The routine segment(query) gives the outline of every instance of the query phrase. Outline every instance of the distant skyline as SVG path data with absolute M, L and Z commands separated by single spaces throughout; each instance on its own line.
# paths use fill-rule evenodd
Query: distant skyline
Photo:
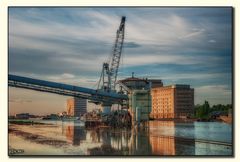
M 177 84 L 190 84 L 195 90 L 195 104 L 201 104 L 207 99 L 211 105 L 216 104 L 231 104 L 232 83 L 232 8 L 21 8 L 17 8 L 9 7 L 9 73 L 24 76 L 46 80 L 65 83 L 92 88 L 96 88 L 101 73 L 102 63 L 108 59 L 111 54 L 118 26 L 120 22 L 121 16 L 126 16 L 126 31 L 124 47 L 121 60 L 118 79 L 129 77 L 133 71 L 136 77 L 156 79 L 162 79 L 164 85 Z M 66 101 L 68 97 L 53 94 L 38 92 L 23 89 L 9 88 L 9 103 L 10 113 L 29 112 L 35 114 L 45 114 L 59 112 L 66 110 Z

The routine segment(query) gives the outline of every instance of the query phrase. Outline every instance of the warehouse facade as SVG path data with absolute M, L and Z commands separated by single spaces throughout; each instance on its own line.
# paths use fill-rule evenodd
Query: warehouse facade
M 169 118 L 186 118 L 190 116 L 194 113 L 194 89 L 189 87 L 191 86 L 189 85 L 182 85 L 176 84 L 178 85 L 173 85 L 161 87 L 152 88 L 151 90 L 152 102 L 152 111 L 150 115 L 150 117 L 154 119 Z

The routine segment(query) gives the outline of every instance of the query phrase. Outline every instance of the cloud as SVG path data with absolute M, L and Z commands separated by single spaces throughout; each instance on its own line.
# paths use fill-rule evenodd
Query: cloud
M 125 56 L 125 60 L 124 62 L 126 66 L 133 66 L 157 64 L 174 64 L 185 65 L 189 65 L 193 66 L 197 64 L 203 64 L 207 63 L 204 61 L 212 61 L 212 62 L 221 60 L 221 58 L 217 57 L 206 56 L 203 58 L 200 56 L 190 56 L 184 57 L 180 55 L 172 54 L 155 54 L 141 55 L 141 54 L 136 57 L 137 56 Z
M 229 75 L 229 73 L 207 73 L 209 74 L 205 73 L 181 73 L 177 74 L 173 73 L 174 74 L 168 74 L 166 75 L 161 77 L 161 79 L 169 80 L 173 80 L 177 81 L 175 80 L 186 79 L 192 79 L 197 80 L 201 79 L 203 80 L 208 79 L 212 79 L 221 78 L 225 76 Z M 150 75 L 151 78 L 159 78 L 159 76 Z M 148 75 L 146 74 L 146 76 L 150 76 Z
M 196 31 L 189 33 L 186 35 L 180 37 L 178 38 L 183 39 L 195 37 L 196 38 L 198 36 L 200 36 L 204 34 L 205 30 L 206 29 L 198 29 L 194 28 L 196 29 L 192 29 Z
M 123 48 L 136 48 L 141 47 L 141 45 L 134 42 L 124 42 Z
M 189 52 L 196 51 L 202 51 L 209 48 L 215 48 L 205 43 L 204 39 L 208 39 L 209 32 L 212 36 L 212 26 L 216 29 L 215 33 L 220 33 L 221 28 L 215 26 L 208 21 L 204 21 L 204 23 L 193 23 L 185 17 L 177 15 L 174 10 L 169 14 L 163 13 L 164 17 L 151 15 L 143 16 L 144 15 L 138 16 L 129 10 L 121 10 L 123 14 L 107 14 L 106 11 L 77 9 L 73 10 L 63 10 L 65 14 L 69 17 L 69 14 L 74 23 L 64 23 L 63 18 L 59 20 L 51 21 L 53 19 L 49 12 L 47 16 L 45 15 L 46 10 L 32 10 L 27 10 L 28 12 L 21 12 L 23 18 L 10 13 L 10 44 L 10 48 L 37 50 L 49 53 L 49 55 L 57 55 L 57 60 L 61 59 L 61 62 L 71 60 L 76 60 L 76 57 L 72 58 L 78 54 L 79 60 L 85 58 L 82 64 L 83 64 L 89 59 L 95 58 L 96 56 L 100 55 L 106 58 L 111 52 L 115 37 L 115 33 L 120 21 L 120 15 L 127 15 L 126 30 L 125 53 L 126 56 L 132 57 L 135 53 L 141 55 L 146 55 L 145 60 L 149 58 L 148 55 L 154 53 L 157 55 L 162 55 L 164 53 L 172 58 L 179 54 L 187 51 L 191 58 L 193 55 Z M 93 68 L 90 60 L 88 66 L 82 65 L 86 68 L 79 68 L 82 69 Z M 38 23 L 32 23 L 31 19 L 42 20 Z M 31 18 L 26 19 L 26 14 L 31 14 Z M 99 65 L 105 59 L 99 59 Z M 199 56 L 198 61 L 205 58 Z M 88 18 L 83 20 L 83 17 L 87 17 Z M 141 10 L 137 10 L 137 12 L 141 12 Z M 150 10 L 142 10 L 146 12 Z M 79 22 L 75 21 L 79 18 Z M 214 34 L 218 36 L 222 34 Z M 133 46 L 135 51 L 132 50 Z M 219 48 L 223 46 L 218 46 Z
M 15 74 L 52 81 L 61 82 L 87 87 L 95 87 L 100 75 L 102 63 L 108 60 L 111 55 L 116 35 L 116 31 L 120 22 L 121 16 L 126 16 L 125 40 L 119 72 L 121 72 L 120 77 L 126 77 L 133 71 L 141 77 L 145 77 L 152 76 L 166 80 L 168 82 L 186 82 L 197 87 L 202 86 L 231 84 L 231 76 L 232 44 L 231 9 L 223 8 L 221 9 L 211 8 L 103 8 L 10 8 L 9 13 L 9 72 Z M 204 99 L 204 91 L 200 90 L 201 94 L 199 98 Z
M 210 39 L 212 40 L 207 41 L 210 43 L 216 43 L 216 40 Z
M 231 98 L 232 100 L 232 90 L 226 85 L 205 85 L 207 86 L 203 86 L 195 88 L 195 103 L 200 103 L 200 104 L 204 102 L 204 100 L 210 101 L 210 103 L 211 105 L 216 104 L 230 104 L 232 103 Z
M 56 76 L 50 76 L 49 78 L 52 80 L 61 80 L 70 79 L 74 79 L 76 76 L 72 74 L 68 73 L 63 73 L 63 74 Z
M 56 75 L 50 75 L 46 76 L 46 75 L 41 77 L 42 79 L 50 81 L 64 83 L 77 86 L 87 87 L 95 89 L 97 88 L 97 84 L 99 80 L 98 76 L 92 77 L 78 76 L 72 75 L 74 74 L 65 73 L 64 74 Z
M 31 100 L 26 100 L 19 98 L 15 99 L 10 99 L 9 102 L 12 103 L 20 103 L 18 104 L 30 103 L 33 101 Z

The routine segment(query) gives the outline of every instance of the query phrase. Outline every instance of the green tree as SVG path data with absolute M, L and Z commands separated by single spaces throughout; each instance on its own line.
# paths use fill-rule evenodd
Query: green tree
M 207 101 L 205 101 L 203 105 L 196 105 L 195 110 L 195 114 L 197 118 L 208 118 L 208 117 L 210 110 L 209 102 Z
M 201 104 L 195 105 L 195 111 L 194 109 L 195 115 L 195 117 L 203 119 L 204 117 L 205 119 L 210 117 L 211 112 L 222 112 L 228 114 L 229 110 L 230 112 L 232 108 L 232 104 L 229 104 L 225 105 L 219 104 L 213 105 L 211 108 L 208 101 L 205 101 L 204 104 L 200 105 Z
M 203 114 L 204 116 L 208 116 L 208 115 L 210 111 L 210 107 L 208 101 L 205 101 L 204 105 L 203 106 Z

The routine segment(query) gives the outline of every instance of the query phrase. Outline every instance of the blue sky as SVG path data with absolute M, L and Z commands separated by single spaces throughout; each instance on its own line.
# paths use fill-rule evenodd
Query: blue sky
M 190 84 L 195 90 L 195 104 L 202 103 L 207 100 L 212 104 L 222 103 L 223 104 L 231 103 L 232 59 L 232 8 L 9 8 L 9 73 L 14 74 L 77 85 L 92 88 L 96 88 L 96 82 L 99 80 L 102 63 L 108 59 L 111 54 L 116 33 L 118 27 L 120 22 L 121 16 L 126 16 L 126 31 L 124 48 L 119 73 L 119 79 L 131 76 L 131 72 L 135 72 L 136 77 L 155 78 L 162 79 L 165 85 L 174 84 Z M 23 101 L 21 95 L 24 90 L 18 90 L 18 96 L 15 89 L 11 89 L 13 101 Z

